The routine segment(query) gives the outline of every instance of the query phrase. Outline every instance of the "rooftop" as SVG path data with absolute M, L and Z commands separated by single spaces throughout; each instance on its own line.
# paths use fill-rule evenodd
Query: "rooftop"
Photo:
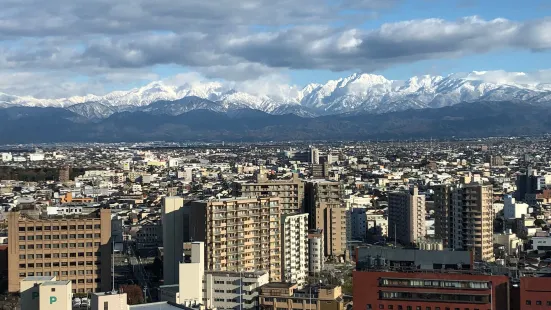
M 187 307 L 169 302 L 155 302 L 157 303 L 152 303 L 136 305 L 129 306 L 129 310 L 179 310 L 184 309 L 188 310 L 194 308 Z
M 30 281 L 34 282 L 43 281 L 53 281 L 55 278 L 55 276 L 27 276 L 21 281 Z
M 68 281 L 48 281 L 43 283 L 42 286 L 65 286 L 70 283 L 72 282 L 70 281 L 66 280 Z

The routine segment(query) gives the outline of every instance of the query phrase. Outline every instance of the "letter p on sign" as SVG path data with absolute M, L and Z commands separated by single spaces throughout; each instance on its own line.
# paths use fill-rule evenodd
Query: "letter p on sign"
M 58 299 L 54 296 L 51 296 L 50 299 L 50 304 L 52 304 L 56 302 L 57 300 Z

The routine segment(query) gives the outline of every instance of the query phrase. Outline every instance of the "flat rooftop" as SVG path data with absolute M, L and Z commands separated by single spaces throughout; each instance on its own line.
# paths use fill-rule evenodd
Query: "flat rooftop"
M 29 281 L 33 282 L 44 281 L 53 281 L 55 278 L 55 276 L 27 276 L 21 281 Z
M 296 286 L 296 284 L 281 282 L 270 282 L 272 283 L 268 283 L 262 286 L 262 288 L 290 288 L 294 286 Z
M 68 281 L 48 281 L 43 283 L 42 286 L 65 286 L 70 283 L 72 282 L 70 281 L 66 280 Z
M 169 302 L 154 302 L 156 303 L 152 303 L 136 305 L 129 306 L 129 310 L 179 310 L 184 309 L 189 310 L 194 308 L 187 307 Z

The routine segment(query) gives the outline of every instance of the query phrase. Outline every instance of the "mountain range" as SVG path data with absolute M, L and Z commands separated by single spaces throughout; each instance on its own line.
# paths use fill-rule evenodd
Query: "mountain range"
M 363 113 L 377 114 L 415 109 L 438 108 L 450 106 L 463 102 L 474 102 L 511 101 L 529 104 L 547 105 L 551 103 L 551 84 L 540 84 L 524 85 L 509 83 L 489 83 L 475 77 L 483 73 L 475 72 L 462 79 L 456 75 L 443 76 L 416 76 L 404 81 L 390 80 L 380 75 L 366 74 L 356 74 L 336 80 L 331 80 L 324 84 L 309 84 L 304 87 L 275 85 L 264 93 L 260 91 L 248 92 L 243 91 L 238 87 L 220 82 L 204 82 L 188 83 L 177 86 L 169 85 L 160 81 L 127 91 L 115 91 L 102 96 L 91 95 L 54 99 L 39 99 L 27 96 L 17 96 L 0 93 L 0 108 L 15 107 L 52 107 L 66 109 L 90 120 L 103 119 L 120 112 L 142 112 L 159 115 L 179 115 L 194 110 L 203 109 L 224 113 L 242 109 L 252 109 L 275 115 L 293 114 L 303 117 L 314 117 L 327 115 Z
M 393 81 L 378 75 L 355 74 L 348 77 L 321 84 L 310 84 L 303 88 L 276 85 L 265 93 L 243 91 L 220 82 L 193 83 L 177 86 L 156 82 L 128 91 L 116 91 L 103 96 L 90 95 L 57 99 L 41 99 L 0 93 L 0 144 L 63 142 L 132 142 L 157 140 L 172 141 L 255 141 L 391 139 L 536 135 L 551 132 L 551 84 L 520 85 L 508 83 L 488 83 L 471 77 L 467 78 L 432 76 L 414 77 L 406 81 Z

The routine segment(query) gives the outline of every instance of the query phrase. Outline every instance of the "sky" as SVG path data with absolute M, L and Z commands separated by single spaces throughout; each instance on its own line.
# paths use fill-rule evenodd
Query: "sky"
M 481 79 L 502 82 L 551 83 L 551 0 L 238 0 L 48 0 L 1 0 L 0 21 L 0 93 L 41 98 L 56 98 L 90 94 L 101 95 L 114 90 L 125 90 L 159 80 L 175 83 L 192 80 L 219 80 L 250 85 L 287 84 L 303 86 L 309 83 L 321 83 L 356 73 L 380 74 L 390 79 L 402 80 L 418 75 L 437 75 L 464 74 L 474 71 L 488 71 L 475 76 Z M 527 72 L 523 76 L 515 72 Z

